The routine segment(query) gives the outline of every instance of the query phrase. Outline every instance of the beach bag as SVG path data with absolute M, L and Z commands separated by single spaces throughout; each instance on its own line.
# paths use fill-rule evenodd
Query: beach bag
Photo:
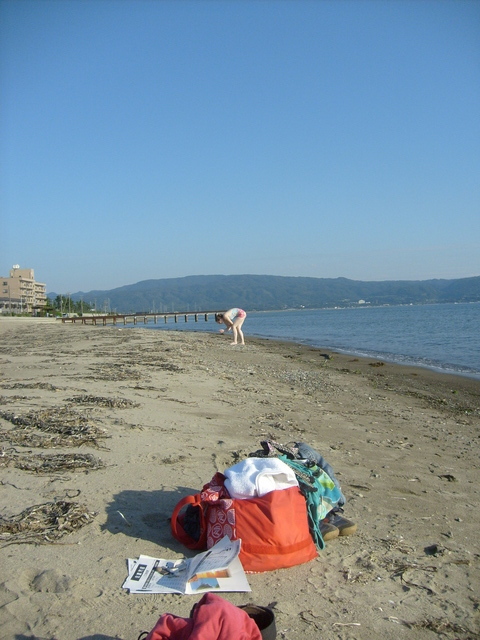
M 320 527 L 320 523 L 332 509 L 336 507 L 342 496 L 341 490 L 335 484 L 329 475 L 315 464 L 311 462 L 305 464 L 297 460 L 291 460 L 285 454 L 278 458 L 292 468 L 296 475 L 300 489 L 306 502 L 308 519 L 311 535 L 318 549 L 323 551 L 325 544 Z
M 264 495 L 245 499 L 232 499 L 224 485 L 225 476 L 218 472 L 201 492 L 194 495 L 185 497 L 176 504 L 171 520 L 172 535 L 189 549 L 202 550 L 210 548 L 226 534 L 232 540 L 241 539 L 240 559 L 246 572 L 261 572 L 290 567 L 310 561 L 317 556 L 317 550 L 310 533 L 305 499 L 298 487 L 272 491 Z M 196 517 L 197 525 L 196 531 L 193 525 Z

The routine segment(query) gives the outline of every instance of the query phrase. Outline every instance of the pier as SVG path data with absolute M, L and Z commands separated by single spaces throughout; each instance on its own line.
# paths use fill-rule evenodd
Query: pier
M 188 322 L 189 318 L 194 319 L 194 322 L 198 322 L 199 318 L 203 318 L 206 323 L 209 319 L 209 315 L 215 317 L 216 311 L 204 311 L 200 312 L 186 312 L 156 313 L 140 313 L 95 315 L 67 316 L 61 318 L 62 323 L 70 322 L 74 324 L 79 323 L 84 325 L 89 324 L 95 325 L 100 324 L 104 326 L 111 324 L 115 325 L 122 322 L 124 325 L 133 323 L 135 325 L 139 323 L 147 324 L 149 320 L 156 324 L 163 319 L 163 323 L 167 324 L 168 318 L 174 318 L 174 323 L 178 323 L 179 319 L 183 318 L 184 322 Z

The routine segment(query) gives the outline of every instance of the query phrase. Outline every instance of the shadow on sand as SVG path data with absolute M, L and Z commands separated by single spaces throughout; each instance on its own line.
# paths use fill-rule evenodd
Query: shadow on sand
M 101 528 L 113 534 L 122 533 L 129 536 L 158 544 L 178 552 L 184 553 L 187 549 L 173 538 L 170 527 L 170 519 L 176 505 L 183 496 L 195 494 L 195 489 L 184 487 L 179 487 L 175 489 L 147 491 L 137 490 L 124 490 L 115 495 L 107 507 L 107 521 Z

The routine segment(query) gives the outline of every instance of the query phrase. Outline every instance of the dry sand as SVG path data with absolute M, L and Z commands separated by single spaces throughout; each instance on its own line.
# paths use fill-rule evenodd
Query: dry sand
M 186 617 L 198 597 L 175 595 L 130 595 L 120 588 L 126 576 L 126 558 L 145 554 L 169 558 L 192 554 L 171 537 L 168 518 L 180 497 L 197 491 L 213 476 L 259 448 L 260 441 L 268 436 L 282 443 L 303 440 L 323 454 L 335 470 L 348 500 L 345 515 L 359 523 L 356 535 L 333 539 L 313 562 L 290 569 L 249 576 L 252 594 L 221 594 L 236 605 L 252 601 L 275 608 L 278 639 L 470 638 L 479 637 L 479 524 L 478 457 L 480 381 L 360 359 L 297 345 L 248 338 L 246 347 L 230 347 L 230 338 L 219 335 L 213 326 L 211 334 L 70 325 L 50 321 L 0 319 L 0 427 L 2 431 L 0 626 L 3 640 L 38 638 L 62 640 L 135 640 L 141 631 L 150 630 L 165 611 Z M 81 518 L 66 517 L 63 529 L 30 528 L 30 538 L 11 540 L 5 530 L 6 520 L 34 506 L 64 501 L 74 503 Z M 70 454 L 84 468 L 69 469 L 66 458 L 46 459 L 46 455 Z M 60 437 L 57 425 L 72 427 Z

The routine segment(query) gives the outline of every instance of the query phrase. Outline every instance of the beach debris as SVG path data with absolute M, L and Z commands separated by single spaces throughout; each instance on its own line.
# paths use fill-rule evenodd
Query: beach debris
M 25 396 L 19 395 L 8 396 L 0 395 L 0 404 L 3 405 L 20 400 L 21 401 L 29 400 L 33 399 L 29 396 Z
M 50 383 L 43 382 L 39 382 L 25 383 L 17 382 L 15 383 L 0 383 L 0 387 L 3 389 L 7 389 L 11 390 L 18 389 L 38 389 L 56 391 L 60 390 L 60 388 Z
M 360 484 L 356 484 L 350 483 L 349 485 L 350 487 L 355 489 L 368 491 L 372 489 L 372 487 L 367 485 Z
M 125 522 L 127 525 L 127 526 L 131 527 L 132 525 L 124 515 L 121 511 L 117 510 L 117 512 Z
M 423 393 L 417 389 L 402 390 L 396 387 L 397 392 L 401 391 L 410 396 L 417 398 L 425 403 L 426 405 L 443 411 L 448 410 L 454 414 L 463 414 L 471 416 L 476 416 L 480 415 L 480 399 L 478 394 L 470 394 L 470 398 L 465 394 L 450 394 L 454 397 L 442 398 L 428 390 Z
M 353 583 L 358 583 L 365 584 L 371 581 L 372 578 L 369 572 L 360 571 L 354 574 L 350 568 L 345 568 L 342 572 L 343 577 L 346 582 Z M 368 567 L 369 571 L 373 567 Z
M 456 481 L 456 477 L 454 475 L 450 474 L 440 474 L 438 477 L 442 479 L 445 479 L 450 482 L 454 482 Z
M 13 443 L 21 445 L 46 447 L 61 446 L 79 446 L 85 444 L 101 449 L 99 441 L 108 437 L 106 431 L 90 424 L 88 418 L 84 415 L 76 412 L 70 408 L 61 407 L 44 410 L 21 415 L 5 411 L 0 411 L 0 417 L 14 425 L 15 429 L 0 432 L 3 437 Z M 52 434 L 56 437 L 45 438 L 40 437 L 32 431 L 34 429 L 44 434 Z
M 147 391 L 156 391 L 164 393 L 167 391 L 167 387 L 158 387 L 150 385 L 146 385 L 136 384 L 136 385 L 129 387 L 134 390 Z
M 140 404 L 131 400 L 122 398 L 109 398 L 90 395 L 81 395 L 79 396 L 75 396 L 67 399 L 67 402 L 70 402 L 80 404 L 86 404 L 112 408 L 124 409 L 131 408 L 136 408 L 140 406 Z
M 78 503 L 65 501 L 56 501 L 37 505 L 27 508 L 19 514 L 8 517 L 0 517 L 0 541 L 9 544 L 36 543 L 53 543 L 62 537 L 71 533 L 92 522 L 96 514 L 87 510 L 86 506 Z
M 185 369 L 173 363 L 163 363 L 161 362 L 154 365 L 157 368 L 172 372 L 183 372 L 186 370 Z
M 445 550 L 444 548 L 437 544 L 431 544 L 433 545 L 426 546 L 424 549 L 425 554 L 428 555 L 432 556 L 436 556 L 440 554 L 444 554 Z
M 87 433 L 64 437 L 57 434 L 49 434 L 51 435 L 31 433 L 26 429 L 13 429 L 9 431 L 0 431 L 0 440 L 8 440 L 12 445 L 16 445 L 44 449 L 48 448 L 75 447 L 85 445 L 100 449 L 107 449 L 107 447 L 100 445 L 97 441 L 97 437 Z
M 470 638 L 478 637 L 472 632 L 460 625 L 443 618 L 435 619 L 428 619 L 417 621 L 408 621 L 402 620 L 395 616 L 389 616 L 388 620 L 394 623 L 401 624 L 410 628 L 420 628 L 429 630 L 437 634 L 445 634 L 446 632 L 450 632 L 464 634 L 473 634 L 467 636 Z
M 72 411 L 60 408 L 58 409 L 49 409 L 37 412 L 31 412 L 23 416 L 9 412 L 1 411 L 0 417 L 10 422 L 17 427 L 34 427 L 44 432 L 53 431 L 60 433 L 71 432 L 79 427 L 83 427 L 88 419 L 83 415 L 76 414 Z
M 0 466 L 18 468 L 22 470 L 29 471 L 39 474 L 48 474 L 62 471 L 94 470 L 99 469 L 105 466 L 103 462 L 91 454 L 69 453 L 65 454 L 13 455 L 5 454 L 0 457 Z
M 414 570 L 428 572 L 437 572 L 438 568 L 434 566 L 422 566 L 416 563 L 403 563 L 398 564 L 396 568 L 391 575 L 392 578 L 399 577 L 401 581 L 406 587 L 408 590 L 411 587 L 416 587 L 424 590 L 430 595 L 435 595 L 435 592 L 430 587 L 413 582 L 408 580 L 404 577 L 406 572 L 410 570 Z
M 333 392 L 336 388 L 327 380 L 326 380 L 322 373 L 316 371 L 294 370 L 290 369 L 285 371 L 273 369 L 269 372 L 258 371 L 259 375 L 266 376 L 269 374 L 281 381 L 291 386 L 293 389 L 297 387 L 301 388 L 303 392 L 310 396 L 320 392 L 325 395 L 328 392 Z
M 83 378 L 87 379 L 111 381 L 141 380 L 145 380 L 145 373 L 127 365 L 114 363 L 106 363 L 96 367 L 90 367 L 89 369 L 93 372 L 92 375 L 84 375 Z

